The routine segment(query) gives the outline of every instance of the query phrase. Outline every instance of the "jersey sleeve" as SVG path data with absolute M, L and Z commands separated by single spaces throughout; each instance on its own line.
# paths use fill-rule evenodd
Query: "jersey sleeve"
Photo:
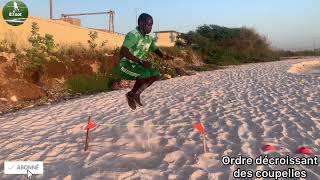
M 152 42 L 150 46 L 149 50 L 152 52 L 156 51 L 158 48 L 158 46 L 157 46 L 155 41 L 152 37 Z
M 136 44 L 138 39 L 137 38 L 135 35 L 136 34 L 130 33 L 128 33 L 125 38 L 124 43 L 123 41 L 123 46 L 129 49 L 130 49 Z

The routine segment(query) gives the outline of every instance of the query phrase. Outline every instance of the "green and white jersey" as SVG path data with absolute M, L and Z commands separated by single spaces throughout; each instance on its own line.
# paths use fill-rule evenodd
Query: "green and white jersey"
M 142 60 L 143 62 L 147 58 L 149 53 L 154 51 L 157 50 L 158 47 L 156 45 L 154 40 L 151 36 L 147 35 L 142 35 L 137 28 L 135 30 L 131 31 L 127 34 L 123 43 L 123 46 L 129 49 L 130 52 L 136 57 Z M 128 60 L 128 59 L 124 57 L 122 60 Z

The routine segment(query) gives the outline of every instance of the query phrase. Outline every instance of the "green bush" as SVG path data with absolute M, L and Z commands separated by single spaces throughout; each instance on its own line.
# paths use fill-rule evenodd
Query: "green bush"
M 185 43 L 181 43 L 178 45 L 183 46 L 190 47 L 201 54 L 205 62 L 210 64 L 223 65 L 238 64 L 242 63 L 257 62 L 270 61 L 279 59 L 278 54 L 272 51 L 267 42 L 266 38 L 261 36 L 253 29 L 249 29 L 245 27 L 239 28 L 232 28 L 222 27 L 215 25 L 203 25 L 205 26 L 198 27 L 196 31 L 191 31 L 187 33 L 179 35 L 179 38 Z
M 96 60 L 103 61 L 105 60 L 106 54 L 111 54 L 110 50 L 105 47 L 107 40 L 103 41 L 99 46 L 96 42 L 97 37 L 98 39 L 98 34 L 95 30 L 94 32 L 90 31 L 89 36 L 89 40 L 87 40 L 89 47 L 90 48 L 87 48 L 83 45 L 80 43 L 76 45 L 66 45 L 58 49 L 58 50 L 55 54 L 58 58 L 59 59 L 63 59 L 67 63 L 71 60 L 80 60 L 78 59 L 84 60 L 82 59 L 91 60 Z
M 153 68 L 155 68 L 159 70 L 162 75 L 167 74 L 172 76 L 170 77 L 176 77 L 177 75 L 176 71 L 174 66 L 166 61 L 165 61 L 157 56 L 152 54 L 147 60 L 148 61 L 152 64 Z M 152 61 L 150 60 L 151 58 L 152 60 Z
M 45 63 L 51 60 L 57 60 L 59 59 L 52 54 L 56 51 L 57 46 L 54 42 L 53 36 L 49 34 L 45 34 L 43 38 L 39 33 L 39 27 L 37 23 L 32 23 L 31 35 L 28 40 L 31 45 L 31 48 L 26 49 L 26 54 L 24 55 L 20 54 L 17 58 L 18 61 L 21 61 L 23 59 L 27 59 L 28 61 L 26 65 L 25 66 L 26 74 L 28 74 L 31 72 L 36 72 L 43 73 L 45 70 Z
M 96 41 L 98 37 L 98 33 L 95 31 L 90 31 L 89 34 L 88 33 L 90 39 L 88 40 L 87 41 L 89 45 L 90 50 L 93 51 L 91 50 L 96 50 L 97 46 L 98 48 L 98 43 L 97 45 Z M 104 40 L 99 46 L 100 50 L 101 49 L 105 48 L 105 46 L 108 41 L 106 40 Z
M 275 52 L 279 55 L 277 56 L 284 57 L 288 57 L 292 56 L 290 57 L 297 56 L 320 56 L 320 49 L 319 49 L 315 51 L 306 50 L 302 51 L 292 51 L 286 50 L 288 51 L 282 50 L 277 51 Z
M 18 52 L 18 50 L 15 43 L 10 42 L 6 39 L 2 39 L 4 40 L 0 40 L 0 52 L 16 53 Z
M 90 31 L 89 34 L 90 39 L 87 41 L 91 50 L 93 50 L 97 47 L 96 40 L 98 38 L 98 34 L 95 30 L 94 32 Z
M 172 56 L 177 57 L 183 57 L 183 55 L 181 49 L 179 47 L 173 46 L 175 47 L 161 47 L 161 51 L 162 50 L 166 53 Z
M 31 60 L 31 62 L 30 62 L 26 65 L 26 69 L 24 70 L 28 71 L 26 73 L 33 71 L 35 71 L 43 73 L 44 71 L 46 59 L 47 58 L 45 54 L 44 53 L 40 53 L 37 49 L 33 48 L 32 49 L 28 49 L 26 55 L 27 59 Z
M 97 92 L 101 92 L 110 90 L 114 81 L 112 77 L 108 77 L 104 75 L 98 74 L 93 75 L 83 74 L 78 74 L 80 75 L 75 75 L 68 80 L 67 81 L 67 85 L 68 89 L 71 94 L 91 94 Z
M 39 53 L 47 53 L 49 54 L 53 52 L 57 46 L 54 42 L 53 36 L 49 34 L 45 34 L 45 35 L 43 38 L 39 33 L 39 27 L 37 23 L 33 22 L 32 25 L 31 35 L 28 40 L 31 44 L 32 45 L 32 49 L 36 49 Z

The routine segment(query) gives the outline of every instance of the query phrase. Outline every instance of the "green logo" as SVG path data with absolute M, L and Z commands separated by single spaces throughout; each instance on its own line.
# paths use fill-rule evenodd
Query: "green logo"
M 13 0 L 9 2 L 3 7 L 3 17 L 6 22 L 10 25 L 14 26 L 18 26 L 22 24 L 23 24 L 28 17 L 28 10 L 27 6 L 21 1 L 19 0 Z

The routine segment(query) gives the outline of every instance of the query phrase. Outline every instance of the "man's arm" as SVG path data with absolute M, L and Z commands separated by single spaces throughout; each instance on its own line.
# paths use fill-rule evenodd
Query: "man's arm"
M 122 45 L 120 52 L 120 56 L 122 57 L 126 57 L 126 58 L 131 60 L 137 63 L 142 65 L 141 60 L 133 55 L 129 50 L 129 49 L 123 46 Z
M 150 68 L 151 66 L 151 64 L 150 63 L 146 61 L 142 61 L 138 58 L 133 55 L 129 50 L 129 49 L 123 46 L 122 47 L 120 51 L 120 55 L 121 59 L 123 57 L 125 57 L 137 63 L 138 64 L 139 64 L 146 68 Z

